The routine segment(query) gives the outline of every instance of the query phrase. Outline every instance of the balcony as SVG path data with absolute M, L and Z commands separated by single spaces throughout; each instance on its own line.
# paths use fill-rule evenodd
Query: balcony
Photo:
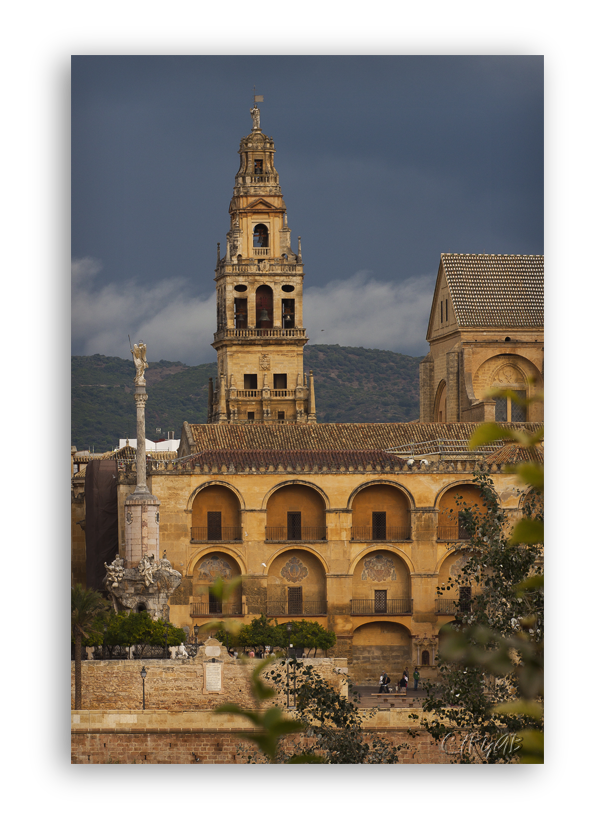
M 413 613 L 413 599 L 388 599 L 384 602 L 377 602 L 373 599 L 351 599 L 351 615 L 409 615 Z
M 401 527 L 397 527 L 385 526 L 387 527 L 355 526 L 351 526 L 351 541 L 367 542 L 382 541 L 392 542 L 407 541 L 411 539 L 411 529 L 409 525 Z
M 214 615 L 218 616 L 222 615 L 227 616 L 242 616 L 242 607 L 240 603 L 221 602 L 217 601 L 216 603 L 202 602 L 194 602 L 190 603 L 190 617 L 205 617 Z
M 244 260 L 240 263 L 228 263 L 224 262 L 217 267 L 216 272 L 216 279 L 226 274 L 238 274 L 263 273 L 268 272 L 273 274 L 282 273 L 301 273 L 303 268 L 302 263 L 290 262 L 283 259 L 272 258 L 268 259 L 266 272 L 260 268 L 259 263 L 254 259 Z
M 222 526 L 220 527 L 191 527 L 191 543 L 198 543 L 225 542 L 242 541 L 242 528 L 238 526 Z
M 320 600 L 305 600 L 300 603 L 293 603 L 289 604 L 286 600 L 267 600 L 267 616 L 323 616 L 327 614 L 327 603 L 325 599 Z
M 325 526 L 315 527 L 276 527 L 266 526 L 266 541 L 271 542 L 285 542 L 292 541 L 296 542 L 325 541 L 327 537 Z
M 437 530 L 437 539 L 441 541 L 453 541 L 468 540 L 470 539 L 470 535 L 462 525 L 455 523 L 457 524 L 440 525 L 439 523 Z
M 229 328 L 221 329 L 215 333 L 214 338 L 215 341 L 226 339 L 243 339 L 259 341 L 265 338 L 305 338 L 306 332 L 305 328 L 283 328 L 273 327 L 264 329 L 248 328 Z
M 253 253 L 255 257 L 265 257 L 269 256 L 270 252 L 269 247 L 253 247 Z

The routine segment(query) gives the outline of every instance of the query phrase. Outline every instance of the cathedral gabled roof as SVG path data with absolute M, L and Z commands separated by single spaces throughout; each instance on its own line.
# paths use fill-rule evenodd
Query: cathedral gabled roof
M 544 327 L 544 256 L 539 255 L 473 254 L 443 253 L 437 281 L 437 292 L 444 275 L 458 327 L 522 327 L 530 328 Z M 429 335 L 434 314 L 437 293 L 430 318 Z
M 442 439 L 468 441 L 477 427 L 477 423 L 356 423 L 278 424 L 268 425 L 259 423 L 249 424 L 183 424 L 183 441 L 191 440 L 194 446 L 193 453 L 204 451 L 312 451 L 316 452 L 335 451 L 385 451 L 416 443 Z M 540 425 L 513 423 L 502 427 L 531 430 L 539 429 Z

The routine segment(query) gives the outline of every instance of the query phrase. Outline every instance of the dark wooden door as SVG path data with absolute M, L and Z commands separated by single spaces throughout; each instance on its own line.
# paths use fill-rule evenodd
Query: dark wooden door
M 387 613 L 387 590 L 375 590 L 375 600 L 374 605 L 375 613 L 383 614 Z
M 288 587 L 288 615 L 301 615 L 303 612 L 303 590 L 301 586 L 299 587 Z
M 208 536 L 208 540 L 222 540 L 222 513 L 219 511 L 214 511 L 212 512 L 208 511 L 207 516 Z
M 287 536 L 288 540 L 301 540 L 301 512 L 287 512 L 287 528 L 288 532 Z
M 222 614 L 222 601 L 211 593 L 209 593 L 209 614 Z
M 372 512 L 372 526 L 373 534 L 372 536 L 373 540 L 386 540 L 386 512 Z

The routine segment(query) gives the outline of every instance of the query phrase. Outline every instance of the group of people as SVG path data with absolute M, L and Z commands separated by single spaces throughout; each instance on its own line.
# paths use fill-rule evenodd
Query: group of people
M 389 685 L 392 681 L 384 670 L 379 678 L 379 693 L 390 693 L 391 691 Z M 408 690 L 409 676 L 408 671 L 405 669 L 402 676 L 397 685 L 398 689 L 403 690 L 401 689 Z M 416 666 L 413 673 L 414 686 L 414 690 L 417 690 L 420 677 L 419 669 Z

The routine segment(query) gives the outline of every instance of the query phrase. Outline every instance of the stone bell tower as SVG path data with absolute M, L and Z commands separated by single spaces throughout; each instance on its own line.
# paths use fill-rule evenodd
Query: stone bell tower
M 218 356 L 218 375 L 215 383 L 210 382 L 208 423 L 316 423 L 316 413 L 312 375 L 307 379 L 303 367 L 303 347 L 307 341 L 302 317 L 303 269 L 300 238 L 296 254 L 291 247 L 291 231 L 287 223 L 287 212 L 274 163 L 275 144 L 260 129 L 260 112 L 256 105 L 250 111 L 253 123 L 252 132 L 240 141 L 240 164 L 229 209 L 230 222 L 225 255 L 221 258 L 219 245 L 215 277 L 217 289 L 217 328 L 213 344 Z

